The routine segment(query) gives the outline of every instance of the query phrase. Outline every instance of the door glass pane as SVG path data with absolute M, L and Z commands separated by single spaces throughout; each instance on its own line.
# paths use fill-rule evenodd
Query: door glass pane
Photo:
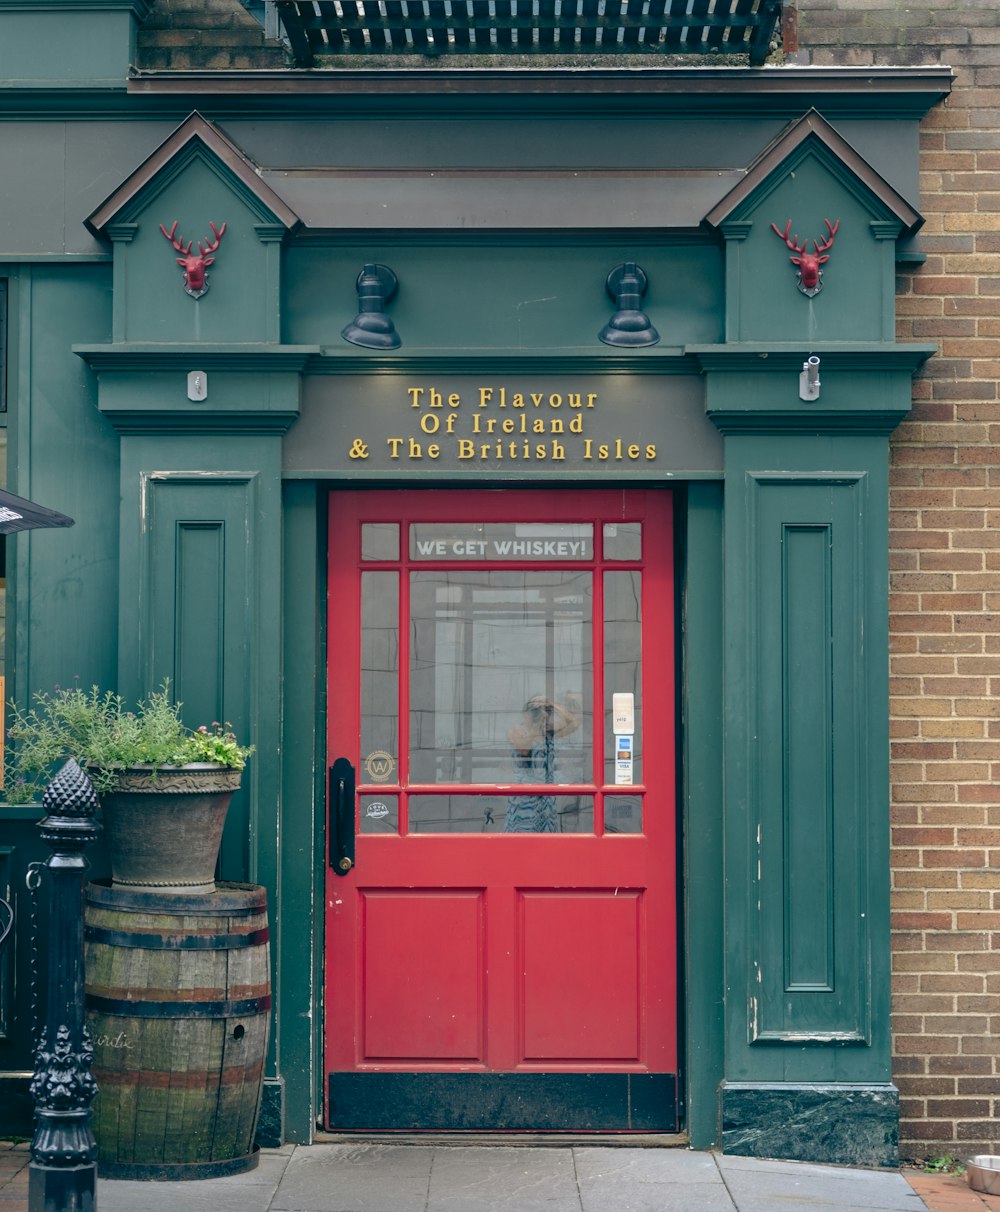
M 608 560 L 640 560 L 642 555 L 642 525 L 640 521 L 605 523 L 603 527 L 604 557 Z
M 399 559 L 399 523 L 364 523 L 361 528 L 361 558 L 367 561 L 394 561 Z
M 625 786 L 642 781 L 641 588 L 641 571 L 606 572 L 604 585 L 605 783 Z
M 411 796 L 409 802 L 409 828 L 411 833 L 516 833 L 593 833 L 594 797 L 585 795 L 483 796 L 455 794 L 443 795 Z M 541 828 L 542 823 L 551 824 L 553 828 Z
M 618 796 L 609 794 L 605 798 L 605 835 L 642 833 L 642 805 L 643 801 L 641 796 Z
M 564 570 L 431 571 L 411 573 L 410 781 L 419 784 L 575 784 L 592 782 L 592 572 Z M 554 830 L 551 812 L 540 815 L 539 831 Z
M 555 562 L 588 560 L 593 557 L 593 526 L 589 523 L 465 523 L 461 522 L 437 523 L 414 523 L 410 529 L 410 556 L 415 560 L 470 560 L 495 562 L 512 561 L 520 562 L 533 561 Z
M 394 834 L 398 832 L 398 795 L 386 793 L 372 795 L 367 793 L 360 796 L 360 832 L 364 834 L 375 833 L 387 833 Z
M 362 572 L 361 580 L 361 766 L 359 777 L 362 782 L 397 782 L 398 757 L 399 580 L 397 572 Z

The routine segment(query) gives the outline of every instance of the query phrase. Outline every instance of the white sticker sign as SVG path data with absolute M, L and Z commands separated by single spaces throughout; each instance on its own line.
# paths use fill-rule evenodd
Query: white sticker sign
M 615 739 L 615 785 L 631 785 L 633 781 L 633 735 L 618 735 Z
M 635 730 L 634 723 L 634 694 L 630 692 L 613 693 L 612 699 L 613 717 L 613 730 L 616 735 L 627 734 L 634 734 Z

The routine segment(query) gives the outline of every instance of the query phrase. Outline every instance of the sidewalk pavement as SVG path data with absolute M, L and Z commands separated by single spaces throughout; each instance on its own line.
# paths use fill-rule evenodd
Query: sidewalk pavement
M 262 1151 L 259 1167 L 245 1175 L 201 1181 L 154 1183 L 98 1180 L 96 1212 L 780 1212 L 1000 1212 L 1000 1198 L 972 1193 L 964 1179 L 909 1171 L 875 1171 L 745 1158 L 680 1149 L 586 1146 L 387 1145 L 346 1143 L 292 1146 Z M 0 1212 L 27 1212 L 28 1146 L 0 1142 Z

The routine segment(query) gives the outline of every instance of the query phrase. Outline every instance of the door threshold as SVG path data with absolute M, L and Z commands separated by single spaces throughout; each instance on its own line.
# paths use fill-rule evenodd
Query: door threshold
M 431 1131 L 417 1133 L 410 1130 L 397 1132 L 327 1132 L 317 1130 L 313 1138 L 314 1144 L 358 1144 L 451 1147 L 471 1146 L 480 1147 L 618 1147 L 645 1148 L 688 1148 L 690 1142 L 686 1133 L 572 1132 L 489 1132 L 475 1131 L 457 1132 Z

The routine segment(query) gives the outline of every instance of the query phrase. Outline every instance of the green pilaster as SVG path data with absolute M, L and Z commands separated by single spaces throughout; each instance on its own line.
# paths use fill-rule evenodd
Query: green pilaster
M 321 1001 L 319 984 L 323 973 L 323 897 L 325 818 L 325 647 L 320 620 L 324 617 L 325 569 L 321 567 L 320 552 L 325 550 L 325 496 L 310 482 L 287 482 L 284 489 L 283 627 L 284 661 L 281 782 L 280 877 L 283 911 L 278 927 L 278 962 L 275 970 L 280 1006 L 276 1020 L 280 1068 L 285 1087 L 285 1139 L 301 1144 L 311 1140 L 320 1099 L 322 1022 L 314 1007 Z
M 719 1145 L 718 1090 L 725 1071 L 725 972 L 723 764 L 717 759 L 723 748 L 722 693 L 723 682 L 722 637 L 723 569 L 723 486 L 713 481 L 688 484 L 681 561 L 683 581 L 681 587 L 683 761 L 682 804 L 683 809 L 685 1005 L 684 1027 L 687 1124 L 691 1146 L 699 1150 Z
M 855 350 L 831 349 L 818 403 L 800 402 L 796 361 L 778 351 L 757 351 L 756 362 L 770 368 L 751 376 L 742 352 L 705 353 L 709 414 L 725 435 L 724 717 L 726 958 L 725 1081 L 721 1095 L 722 1147 L 733 1153 L 890 1165 L 896 1157 L 899 1104 L 890 1069 L 888 817 L 888 434 L 906 412 L 910 374 L 927 350 Z

